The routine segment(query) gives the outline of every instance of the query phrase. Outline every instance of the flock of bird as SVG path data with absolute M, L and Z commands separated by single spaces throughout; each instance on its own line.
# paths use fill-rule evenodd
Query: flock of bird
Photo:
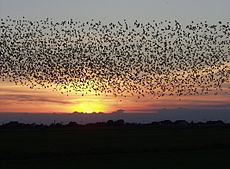
M 71 19 L 60 21 L 56 21 L 51 18 L 47 18 L 43 20 L 29 20 L 23 17 L 22 19 L 14 19 L 8 17 L 1 20 L 0 27 L 0 79 L 3 81 L 7 79 L 19 85 L 26 85 L 32 88 L 39 86 L 59 90 L 63 93 L 76 92 L 74 93 L 84 95 L 92 92 L 96 95 L 105 94 L 112 94 L 115 96 L 122 96 L 133 95 L 139 97 L 147 95 L 151 95 L 159 97 L 166 95 L 189 95 L 206 94 L 210 92 L 217 94 L 222 90 L 223 86 L 229 88 L 230 62 L 230 22 L 224 23 L 220 21 L 215 24 L 210 24 L 206 21 L 202 22 L 193 22 L 184 26 L 177 21 L 154 21 L 143 23 L 136 20 L 132 22 L 126 20 L 110 23 L 103 23 L 99 21 L 92 20 L 83 22 Z

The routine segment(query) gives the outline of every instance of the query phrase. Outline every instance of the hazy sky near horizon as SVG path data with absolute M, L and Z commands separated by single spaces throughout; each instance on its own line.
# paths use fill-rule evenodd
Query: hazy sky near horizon
M 179 20 L 182 22 L 188 22 L 192 20 L 207 20 L 211 22 L 215 22 L 219 20 L 225 21 L 229 21 L 230 15 L 229 8 L 230 4 L 230 0 L 160 0 L 64 0 L 17 0 L 0 0 L 0 13 L 1 17 L 9 16 L 19 18 L 23 16 L 30 18 L 36 19 L 41 18 L 51 17 L 59 19 L 67 18 L 82 19 L 92 19 L 92 18 L 104 20 L 123 19 L 139 19 L 145 21 L 152 19 L 157 19 L 162 20 L 166 19 Z
M 138 19 L 139 21 L 146 22 L 153 19 L 160 20 L 170 19 L 171 20 L 178 20 L 182 23 L 189 24 L 192 20 L 197 21 L 202 21 L 206 20 L 210 23 L 216 23 L 221 20 L 221 21 L 226 22 L 230 21 L 230 12 L 229 8 L 230 4 L 230 0 L 0 0 L 0 18 L 5 18 L 8 16 L 20 19 L 24 16 L 28 19 L 36 20 L 37 19 L 43 19 L 47 17 L 51 17 L 57 20 L 71 18 L 82 20 L 93 19 L 101 20 L 105 22 L 109 21 L 125 19 L 132 20 Z M 229 104 L 229 95 L 211 96 L 195 96 L 173 97 L 165 97 L 158 100 L 153 100 L 149 98 L 145 98 L 139 101 L 134 98 L 129 98 L 120 102 L 121 98 L 108 97 L 104 99 L 104 96 L 98 97 L 82 97 L 73 95 L 69 96 L 64 96 L 59 93 L 44 89 L 40 90 L 31 90 L 25 87 L 13 85 L 15 84 L 13 83 L 0 82 L 0 112 L 71 112 L 75 110 L 73 106 L 86 102 L 83 106 L 90 105 L 92 100 L 96 104 L 103 102 L 102 107 L 96 109 L 108 112 L 116 111 L 118 109 L 123 109 L 129 111 L 147 112 L 154 111 L 164 108 L 180 108 L 178 107 L 191 108 L 208 109 L 212 108 L 221 109 L 230 109 Z M 223 106 L 227 104 L 227 108 Z

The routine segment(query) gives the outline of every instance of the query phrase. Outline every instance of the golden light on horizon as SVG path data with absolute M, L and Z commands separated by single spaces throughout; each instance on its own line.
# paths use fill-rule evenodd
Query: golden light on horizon
M 104 97 L 100 96 L 88 95 L 86 95 L 82 97 L 74 100 L 75 104 L 73 104 L 70 108 L 71 111 L 74 112 L 91 113 L 96 112 L 104 112 L 108 111 L 108 106 L 110 106 L 106 101 L 105 103 Z
M 76 112 L 90 113 L 97 112 L 104 112 L 105 110 L 105 106 L 101 103 L 103 102 L 95 101 L 83 101 L 78 104 L 74 106 L 73 105 L 73 110 Z

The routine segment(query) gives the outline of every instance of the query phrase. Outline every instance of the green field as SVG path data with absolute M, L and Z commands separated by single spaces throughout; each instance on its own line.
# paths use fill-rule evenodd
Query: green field
M 196 127 L 192 126 L 184 127 L 177 127 L 173 126 L 169 127 L 144 126 L 136 127 L 125 126 L 123 127 L 84 127 L 73 129 L 0 129 L 0 169 L 95 169 L 148 169 L 199 169 L 230 169 L 230 127 Z

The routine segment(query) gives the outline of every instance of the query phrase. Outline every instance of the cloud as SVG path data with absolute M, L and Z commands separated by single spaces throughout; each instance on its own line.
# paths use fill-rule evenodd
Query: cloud
M 121 109 L 119 109 L 111 113 L 114 114 L 121 114 L 125 112 L 125 110 Z
M 230 117 L 229 110 L 227 109 L 200 109 L 182 108 L 177 108 L 175 109 L 162 109 L 157 112 L 155 117 L 161 120 L 163 119 L 167 119 L 174 120 L 183 119 L 189 121 L 193 120 L 198 121 L 217 120 L 230 121 Z
M 21 102 L 37 102 L 48 103 L 65 104 L 70 104 L 73 102 L 57 99 L 49 98 L 45 96 L 39 96 L 24 94 L 1 94 L 0 96 L 0 100 L 3 105 L 5 101 L 6 102 L 13 102 L 11 101 L 16 102 L 14 101 Z
M 171 112 L 174 112 L 174 110 L 178 110 L 180 111 L 186 109 L 186 110 L 190 110 L 194 112 L 198 112 L 208 110 L 218 111 L 221 110 L 230 111 L 230 103 L 229 103 L 226 101 L 216 101 L 218 102 L 213 101 L 207 102 L 209 101 L 204 101 L 200 100 L 200 102 L 190 102 L 190 101 L 183 103 L 183 102 L 180 104 L 168 104 L 154 105 L 148 106 L 141 108 L 137 108 L 130 111 L 128 112 L 143 113 L 157 113 L 161 112 L 165 110 L 171 110 Z
M 219 108 L 226 109 L 230 109 L 230 103 L 228 103 L 224 104 L 212 105 L 209 105 L 210 108 Z
M 229 110 L 220 110 L 208 109 L 210 110 L 204 109 L 190 109 L 179 108 L 175 109 L 162 109 L 157 112 L 159 113 L 145 113 L 141 112 L 137 113 L 123 113 L 119 114 L 109 113 L 103 113 L 99 114 L 95 113 L 94 114 L 74 113 L 69 114 L 63 113 L 49 113 L 45 114 L 37 113 L 0 113 L 0 124 L 5 123 L 11 121 L 17 121 L 27 123 L 44 123 L 49 124 L 53 122 L 53 121 L 67 123 L 71 121 L 74 121 L 82 124 L 99 122 L 111 120 L 115 120 L 122 119 L 127 122 L 148 123 L 155 121 L 170 120 L 174 121 L 179 120 L 195 121 L 195 122 L 199 121 L 218 120 L 222 120 L 226 122 L 230 122 L 230 115 Z
M 8 93 L 26 93 L 24 92 L 29 93 L 44 93 L 44 91 L 38 90 L 32 90 L 28 88 L 24 89 L 24 88 L 21 89 L 20 87 L 22 86 L 15 86 L 18 88 L 13 87 L 15 88 L 5 87 L 0 86 L 0 94 L 3 93 L 3 94 Z
M 230 111 L 230 105 L 229 103 L 221 102 L 223 103 L 218 103 L 212 102 L 214 103 L 210 102 L 212 103 L 206 102 L 208 103 L 203 104 L 205 103 L 197 104 L 190 103 L 181 105 L 180 107 L 183 108 L 189 108 L 193 110 L 200 109 L 216 109 L 214 110 L 223 109 L 229 109 Z

